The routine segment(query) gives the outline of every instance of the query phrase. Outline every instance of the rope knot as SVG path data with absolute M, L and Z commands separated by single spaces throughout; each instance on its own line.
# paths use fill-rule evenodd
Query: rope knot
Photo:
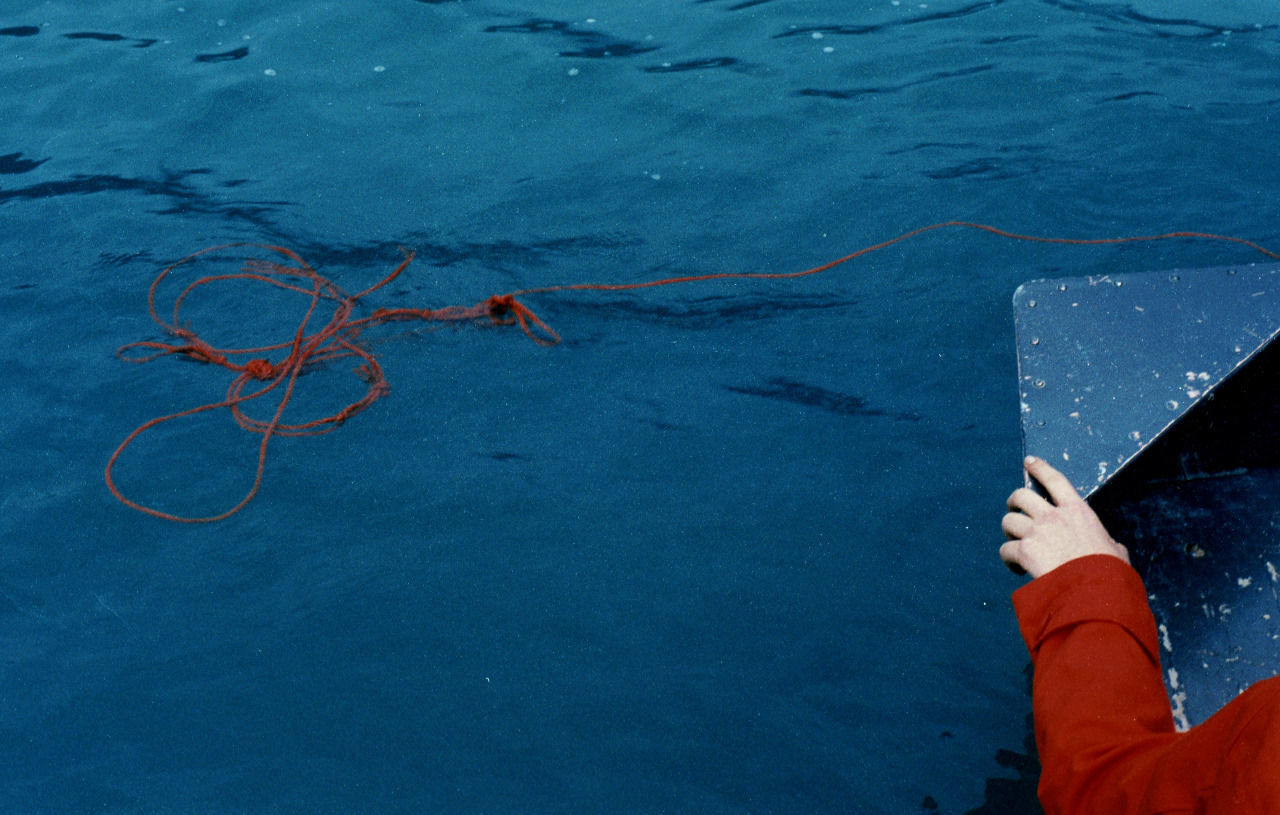
M 269 360 L 260 358 L 251 360 L 244 365 L 244 372 L 256 379 L 261 380 L 269 380 L 275 377 L 276 373 L 275 367 Z
M 518 305 L 513 294 L 493 295 L 486 302 L 486 308 L 491 319 L 495 322 L 502 324 L 510 324 L 515 321 L 511 315 Z
M 548 326 L 527 307 L 515 299 L 514 293 L 490 296 L 484 304 L 490 318 L 495 323 L 503 325 L 517 324 L 526 335 L 541 345 L 554 345 L 560 341 L 559 335 Z

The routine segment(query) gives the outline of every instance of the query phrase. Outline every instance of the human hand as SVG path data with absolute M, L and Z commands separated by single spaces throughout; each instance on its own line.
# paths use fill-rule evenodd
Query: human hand
M 1113 555 L 1129 563 L 1127 548 L 1113 540 L 1091 508 L 1079 495 L 1068 479 L 1044 460 L 1028 456 L 1023 462 L 1028 474 L 1046 489 L 1048 500 L 1027 487 L 1016 489 L 1009 497 L 1007 503 L 1010 512 L 1002 518 L 1002 528 L 1009 540 L 1000 547 L 1000 557 L 1012 571 L 1038 577 L 1071 560 L 1093 554 Z

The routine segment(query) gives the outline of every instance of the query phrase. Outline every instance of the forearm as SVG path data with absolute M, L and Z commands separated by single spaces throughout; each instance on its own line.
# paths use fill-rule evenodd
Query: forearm
M 1155 628 L 1140 579 L 1130 567 L 1115 557 L 1095 556 L 1071 561 L 1014 593 L 1014 603 L 1034 665 L 1033 706 L 1037 742 L 1042 764 L 1041 799 L 1048 815 L 1071 815 L 1090 811 L 1131 812 L 1141 792 L 1134 780 L 1148 776 L 1144 757 L 1151 756 L 1153 744 L 1176 736 L 1168 701 L 1162 682 Z

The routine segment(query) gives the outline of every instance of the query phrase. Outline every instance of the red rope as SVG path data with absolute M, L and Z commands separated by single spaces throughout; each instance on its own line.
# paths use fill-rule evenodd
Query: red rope
M 174 341 L 141 341 L 122 346 L 116 354 L 128 362 L 143 363 L 176 354 L 223 368 L 235 374 L 222 400 L 154 418 L 136 427 L 111 454 L 105 469 L 106 484 L 118 501 L 154 517 L 183 522 L 206 522 L 224 519 L 246 506 L 260 489 L 269 441 L 276 436 L 302 436 L 328 433 L 390 392 L 384 372 L 369 348 L 361 342 L 362 331 L 372 326 L 401 321 L 488 321 L 497 325 L 516 325 L 530 338 L 543 346 L 560 343 L 561 337 L 517 298 L 529 295 L 561 291 L 622 291 L 685 283 L 731 279 L 791 279 L 820 273 L 859 257 L 886 248 L 929 231 L 946 228 L 969 228 L 1020 241 L 1088 246 L 1185 238 L 1221 241 L 1242 245 L 1276 260 L 1280 255 L 1244 238 L 1185 231 L 1140 236 L 1093 239 L 1058 238 L 1020 234 L 978 223 L 950 221 L 921 227 L 812 268 L 790 272 L 730 272 L 672 277 L 633 283 L 573 283 L 530 288 L 491 297 L 470 307 L 450 306 L 439 309 L 377 308 L 367 318 L 351 318 L 360 300 L 396 279 L 413 260 L 413 253 L 403 248 L 404 260 L 385 277 L 357 294 L 349 295 L 287 248 L 265 244 L 235 243 L 211 247 L 188 256 L 160 271 L 148 290 L 149 315 Z M 226 407 L 242 428 L 261 435 L 253 483 L 238 502 L 222 512 L 204 516 L 185 516 L 163 511 L 124 496 L 112 473 L 122 454 L 140 435 L 163 423 Z M 207 285 L 222 281 L 252 281 L 307 297 L 306 312 L 288 340 L 265 346 L 246 348 L 221 348 L 210 345 L 184 324 L 180 313 L 188 298 Z M 347 357 L 357 357 L 356 373 L 368 386 L 363 396 L 332 415 L 297 424 L 284 423 L 281 419 L 300 375 L 317 364 Z M 237 273 L 201 276 L 185 286 L 174 299 L 171 320 L 162 319 L 157 309 L 157 289 L 172 273 L 203 256 L 239 247 L 254 248 L 277 255 L 277 261 L 249 259 Z M 254 418 L 244 413 L 243 405 L 273 393 L 278 398 L 268 420 Z M 310 327 L 322 305 L 333 310 L 320 328 Z
M 148 293 L 148 310 L 153 321 L 175 338 L 174 342 L 144 341 L 124 345 L 116 354 L 128 362 L 143 363 L 168 355 L 181 355 L 234 372 L 224 399 L 148 420 L 128 435 L 112 453 L 105 470 L 105 480 L 112 494 L 126 505 L 152 516 L 182 522 L 218 521 L 242 509 L 260 488 L 268 444 L 273 437 L 315 435 L 329 432 L 389 392 L 389 385 L 378 361 L 360 339 L 361 330 L 371 325 L 404 319 L 443 321 L 469 320 L 492 315 L 488 302 L 469 308 L 452 307 L 435 311 L 424 309 L 380 309 L 364 319 L 350 318 L 358 300 L 393 281 L 411 262 L 414 254 L 404 249 L 405 259 L 390 274 L 358 294 L 348 295 L 287 248 L 258 244 L 226 244 L 199 251 L 163 269 L 152 283 Z M 253 482 L 243 497 L 226 511 L 204 516 L 184 516 L 160 510 L 124 496 L 116 483 L 113 470 L 124 451 L 144 432 L 169 421 L 226 407 L 242 428 L 261 435 Z M 182 307 L 190 296 L 211 283 L 232 280 L 254 281 L 306 296 L 309 303 L 290 340 L 266 346 L 247 348 L 220 348 L 210 345 L 182 323 Z M 346 357 L 358 357 L 357 374 L 368 384 L 364 396 L 332 415 L 293 425 L 280 419 L 292 396 L 298 377 L 311 365 Z M 287 263 L 248 260 L 240 273 L 202 276 L 182 289 L 174 301 L 171 321 L 161 317 L 157 307 L 157 291 L 162 282 L 181 267 L 207 254 L 238 247 L 258 248 L 276 254 Z M 278 400 L 268 419 L 253 418 L 244 412 L 243 405 L 275 391 Z M 310 324 L 323 303 L 333 308 L 327 323 L 313 331 Z M 275 352 L 284 354 L 275 362 L 261 355 Z M 138 348 L 149 353 L 133 354 Z
M 730 272 L 674 277 L 643 282 L 620 284 L 565 284 L 525 289 L 512 293 L 520 296 L 539 293 L 572 290 L 594 290 L 613 291 L 637 289 L 680 283 L 729 279 L 791 279 L 820 273 L 864 255 L 878 251 L 930 231 L 946 228 L 966 228 L 984 231 L 1006 238 L 1033 242 L 1076 245 L 1096 245 L 1154 241 L 1178 238 L 1191 238 L 1224 241 L 1241 244 L 1272 258 L 1280 259 L 1280 255 L 1246 239 L 1205 233 L 1180 231 L 1154 235 L 1095 239 L 1080 239 L 1034 236 L 1010 232 L 984 224 L 962 221 L 947 221 L 918 228 L 879 243 L 864 247 L 844 256 L 820 265 L 800 271 L 776 273 L 744 272 Z

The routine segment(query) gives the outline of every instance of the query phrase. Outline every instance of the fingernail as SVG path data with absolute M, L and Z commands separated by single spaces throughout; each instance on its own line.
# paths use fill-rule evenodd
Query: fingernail
M 1034 465 L 1038 459 L 1033 456 L 1027 456 L 1024 460 L 1024 465 L 1029 467 Z

